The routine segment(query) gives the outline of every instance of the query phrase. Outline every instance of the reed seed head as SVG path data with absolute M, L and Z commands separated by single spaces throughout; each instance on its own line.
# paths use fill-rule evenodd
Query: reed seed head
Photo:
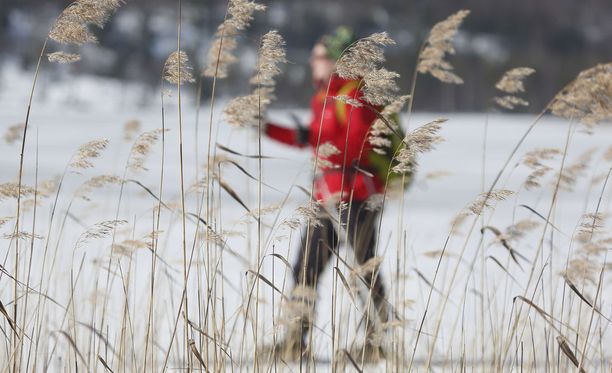
M 55 52 L 48 54 L 47 53 L 48 61 L 62 64 L 66 64 L 75 62 L 80 61 L 81 57 L 79 54 L 75 54 L 62 52 L 61 51 L 59 52 Z
M 251 78 L 250 83 L 256 86 L 264 86 L 273 87 L 275 84 L 274 78 L 281 73 L 280 64 L 286 62 L 285 43 L 284 39 L 282 37 L 277 31 L 273 30 L 263 36 L 259 54 L 257 73 Z
M 516 193 L 512 191 L 504 189 L 498 189 L 496 190 L 492 190 L 490 194 L 486 193 L 482 193 L 468 206 L 467 211 L 468 211 L 475 215 L 480 215 L 484 210 L 492 207 L 492 201 L 501 201 L 505 200 Z
M 496 84 L 495 87 L 502 92 L 514 94 L 515 93 L 524 92 L 525 90 L 523 82 L 524 79 L 534 73 L 536 73 L 534 69 L 527 67 L 518 67 L 507 71 L 502 77 Z
M 340 166 L 333 163 L 326 158 L 328 158 L 341 153 L 339 149 L 335 145 L 330 142 L 326 142 L 319 145 L 317 152 L 318 158 L 318 165 L 323 169 L 332 168 L 336 168 Z
M 51 39 L 60 43 L 80 45 L 87 43 L 92 43 L 98 41 L 88 28 L 89 23 L 101 28 L 103 28 L 111 13 L 119 7 L 123 2 L 119 0 L 76 0 L 66 8 L 64 10 L 57 19 L 49 34 Z
M 109 221 L 103 221 L 94 225 L 83 233 L 79 238 L 76 244 L 77 249 L 89 241 L 96 239 L 101 239 L 108 236 L 118 227 L 128 223 L 124 220 L 111 220 Z
M 34 194 L 34 188 L 21 184 L 21 189 L 19 188 L 19 184 L 15 182 L 8 182 L 0 184 L 0 201 L 6 199 L 6 198 L 17 199 L 20 193 L 22 198 Z
M 6 130 L 6 131 L 3 136 L 4 140 L 9 144 L 12 144 L 22 140 L 23 136 L 23 133 L 25 125 L 24 123 L 20 123 L 12 125 Z
M 592 68 L 583 71 L 578 75 L 576 79 L 569 84 L 556 95 L 549 107 L 552 114 L 566 119 L 578 121 L 585 125 L 588 131 L 595 125 L 600 122 L 612 119 L 612 63 L 598 65 Z
M 99 175 L 91 178 L 81 185 L 77 191 L 77 195 L 84 200 L 89 201 L 90 199 L 87 195 L 93 191 L 93 190 L 101 188 L 108 185 L 118 185 L 122 183 L 122 179 L 115 175 Z
M 260 89 L 256 89 L 249 95 L 237 97 L 231 100 L 223 111 L 225 118 L 230 125 L 241 128 L 256 127 L 258 126 L 262 117 L 262 114 L 266 107 L 271 101 L 269 96 L 272 91 L 268 86 Z
M 406 173 L 414 171 L 414 170 L 417 165 L 417 158 L 419 154 L 433 150 L 435 145 L 443 141 L 443 137 L 439 136 L 438 133 L 441 130 L 442 126 L 447 120 L 441 118 L 426 124 L 408 133 L 404 139 L 404 145 L 399 152 L 397 156 L 397 160 L 399 163 L 392 168 L 393 172 L 400 173 Z
M 398 97 L 388 105 L 385 106 L 381 113 L 382 117 L 386 118 L 386 123 L 381 118 L 377 118 L 370 127 L 368 141 L 372 146 L 374 152 L 385 155 L 392 145 L 390 138 L 393 134 L 393 130 L 397 130 L 397 122 L 391 118 L 394 116 L 399 114 L 410 97 L 409 95 L 405 95 Z
M 336 71 L 340 77 L 347 79 L 351 79 L 355 80 L 363 77 L 369 72 L 378 68 L 385 60 L 383 47 L 395 44 L 394 40 L 390 38 L 386 32 L 375 33 L 367 37 L 360 39 L 350 46 L 341 56 L 336 65 Z
M 134 172 L 144 171 L 148 170 L 144 166 L 145 161 L 153 146 L 157 141 L 162 131 L 161 129 L 158 129 L 150 131 L 144 132 L 137 138 L 132 147 L 129 158 L 128 163 L 128 169 Z
M 572 191 L 577 182 L 586 172 L 591 162 L 593 157 L 596 150 L 595 148 L 591 148 L 582 153 L 576 160 L 563 168 L 562 172 L 559 173 L 558 172 L 554 182 L 556 183 L 557 178 L 559 178 L 559 187 L 563 189 L 568 191 Z
M 88 142 L 80 146 L 69 165 L 72 169 L 79 169 L 92 168 L 93 166 L 92 160 L 99 157 L 102 151 L 107 147 L 109 140 L 107 139 L 100 139 Z
M 514 109 L 518 106 L 527 106 L 529 105 L 528 101 L 516 96 L 508 95 L 498 97 L 494 97 L 494 102 L 503 108 L 510 110 Z
M 164 79 L 170 83 L 181 85 L 186 82 L 193 83 L 195 80 L 191 72 L 192 68 L 189 63 L 188 55 L 183 51 L 173 51 L 167 59 L 164 65 Z
M 420 55 L 417 68 L 418 72 L 424 74 L 428 73 L 443 82 L 462 85 L 463 81 L 459 76 L 452 72 L 453 68 L 451 64 L 443 59 L 448 55 L 454 54 L 455 50 L 452 45 L 452 41 L 464 19 L 471 12 L 468 10 L 461 10 L 434 26 L 430 32 L 424 48 Z
M 135 119 L 131 119 L 124 124 L 124 139 L 129 141 L 133 139 L 134 135 L 140 131 L 141 127 L 141 122 Z
M 536 70 L 526 67 L 518 67 L 507 71 L 497 83 L 495 87 L 499 90 L 509 94 L 499 97 L 494 97 L 494 102 L 500 106 L 509 110 L 513 110 L 516 106 L 527 106 L 530 104 L 525 100 L 513 94 L 525 91 L 523 81 L 526 77 L 534 73 Z
M 261 11 L 265 10 L 265 6 L 252 1 L 242 0 L 230 0 L 228 7 L 228 12 L 225 20 L 218 28 L 213 43 L 207 54 L 207 63 L 201 75 L 208 77 L 225 78 L 228 76 L 228 70 L 231 64 L 235 63 L 237 60 L 233 53 L 237 45 L 236 38 L 239 32 L 247 28 L 252 20 L 255 11 Z
M 362 84 L 363 100 L 375 106 L 388 104 L 392 102 L 396 99 L 396 93 L 399 89 L 395 81 L 400 75 L 379 66 L 385 61 L 383 50 L 385 46 L 394 45 L 394 40 L 389 37 L 387 33 L 382 33 L 376 33 L 364 38 L 360 39 L 351 45 L 341 56 L 336 65 L 336 71 L 339 76 L 346 79 L 361 80 Z
M 363 100 L 375 106 L 383 106 L 388 104 L 397 99 L 396 93 L 399 89 L 395 80 L 401 76 L 398 73 L 390 71 L 384 68 L 380 68 L 366 73 L 363 78 L 363 86 L 362 90 L 363 94 Z

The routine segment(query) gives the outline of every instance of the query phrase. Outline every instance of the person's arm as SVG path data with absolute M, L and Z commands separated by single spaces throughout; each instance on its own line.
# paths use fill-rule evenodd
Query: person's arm
M 297 147 L 302 148 L 308 146 L 309 136 L 309 132 L 307 128 L 300 126 L 296 128 L 290 128 L 284 127 L 274 123 L 265 123 L 265 134 L 269 137 L 277 141 L 288 145 Z

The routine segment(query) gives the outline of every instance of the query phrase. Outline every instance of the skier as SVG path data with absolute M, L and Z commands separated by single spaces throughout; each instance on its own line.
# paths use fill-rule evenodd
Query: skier
M 320 212 L 316 223 L 311 222 L 303 232 L 299 257 L 293 269 L 294 287 L 285 313 L 290 322 L 284 339 L 272 347 L 272 353 L 284 360 L 298 360 L 308 352 L 308 334 L 313 326 L 314 307 L 318 279 L 328 262 L 337 252 L 339 237 L 346 237 L 353 248 L 358 265 L 362 265 L 375 256 L 376 244 L 376 226 L 379 215 L 378 209 L 367 203 L 367 199 L 384 191 L 385 179 L 374 171 L 371 159 L 372 148 L 367 140 L 370 127 L 376 118 L 376 114 L 372 109 L 348 104 L 335 98 L 340 95 L 362 102 L 359 81 L 342 79 L 334 73 L 336 62 L 342 54 L 355 40 L 351 31 L 346 27 L 339 27 L 333 34 L 322 37 L 314 46 L 309 61 L 313 82 L 316 92 L 311 101 L 311 119 L 308 127 L 289 128 L 268 122 L 265 127 L 266 136 L 285 144 L 301 148 L 310 147 L 317 153 L 319 148 L 319 160 L 314 183 L 314 198 L 324 206 L 336 206 Z M 361 281 L 368 286 L 368 292 L 378 315 L 370 315 L 366 325 L 366 341 L 364 349 L 367 360 L 381 358 L 380 342 L 375 340 L 374 318 L 378 317 L 378 324 L 388 321 L 388 310 L 382 278 L 375 269 L 362 274 Z

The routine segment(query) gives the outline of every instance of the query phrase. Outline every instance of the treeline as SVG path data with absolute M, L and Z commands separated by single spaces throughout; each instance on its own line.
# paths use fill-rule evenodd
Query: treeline
M 407 90 L 420 44 L 434 24 L 460 8 L 472 10 L 456 40 L 457 55 L 451 58 L 456 70 L 466 83 L 459 87 L 440 84 L 427 78 L 419 78 L 419 96 L 415 98 L 415 109 L 420 110 L 454 110 L 463 111 L 486 110 L 494 93 L 494 83 L 505 70 L 518 66 L 530 66 L 538 72 L 527 80 L 527 98 L 531 103 L 529 110 L 539 110 L 561 86 L 573 78 L 578 71 L 598 63 L 612 60 L 612 2 L 608 0 L 530 0 L 496 1 L 486 0 L 446 1 L 408 0 L 329 1 L 317 0 L 263 1 L 268 7 L 266 14 L 258 14 L 252 26 L 240 40 L 241 61 L 223 84 L 223 92 L 230 94 L 244 93 L 254 61 L 258 37 L 273 27 L 287 39 L 288 66 L 278 85 L 278 106 L 304 106 L 310 93 L 307 61 L 310 47 L 322 34 L 341 24 L 349 24 L 362 36 L 378 31 L 387 30 L 399 44 L 387 51 L 389 67 L 402 75 L 400 86 Z M 104 30 L 95 30 L 100 43 L 80 50 L 84 60 L 70 67 L 76 73 L 92 73 L 156 85 L 165 58 L 176 46 L 176 1 L 146 0 L 128 0 Z M 0 3 L 0 62 L 12 59 L 27 67 L 31 67 L 53 19 L 70 1 L 40 0 L 5 0 Z M 182 44 L 197 65 L 202 63 L 216 27 L 224 17 L 226 0 L 184 0 Z M 62 49 L 60 45 L 50 45 L 53 50 Z

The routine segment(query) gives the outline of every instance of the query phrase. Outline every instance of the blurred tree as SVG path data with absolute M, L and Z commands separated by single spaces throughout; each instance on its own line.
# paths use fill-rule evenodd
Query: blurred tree
M 388 66 L 402 75 L 400 86 L 407 91 L 420 44 L 435 23 L 462 8 L 472 10 L 456 41 L 457 56 L 452 57 L 455 68 L 465 81 L 464 87 L 452 87 L 421 77 L 414 106 L 418 110 L 482 110 L 489 107 L 495 81 L 508 69 L 517 66 L 528 66 L 536 69 L 536 74 L 527 81 L 527 98 L 532 105 L 524 110 L 538 110 L 549 100 L 552 94 L 574 76 L 580 70 L 598 63 L 612 60 L 612 0 L 544 0 L 540 1 L 524 0 L 445 0 L 433 2 L 426 0 L 372 0 L 359 2 L 358 7 L 353 0 L 321 0 L 263 1 L 268 7 L 268 12 L 257 16 L 253 25 L 239 41 L 239 50 L 246 61 L 252 57 L 259 37 L 271 28 L 277 28 L 287 41 L 289 65 L 278 86 L 278 105 L 305 106 L 310 94 L 307 67 L 308 51 L 319 36 L 341 24 L 348 24 L 362 36 L 385 29 L 399 44 L 387 51 Z M 165 58 L 174 47 L 176 35 L 176 1 L 148 0 L 128 0 L 104 30 L 96 30 L 100 43 L 96 46 L 85 48 L 78 71 L 156 84 Z M 46 33 L 58 13 L 71 2 L 66 0 L 3 0 L 0 4 L 0 63 L 11 59 L 31 68 Z M 196 63 L 203 59 L 217 25 L 223 20 L 227 0 L 184 0 L 183 35 L 184 47 Z M 234 69 L 230 78 L 222 83 L 224 94 L 244 93 L 250 65 L 246 62 Z M 56 50 L 62 46 L 52 44 L 51 49 Z

